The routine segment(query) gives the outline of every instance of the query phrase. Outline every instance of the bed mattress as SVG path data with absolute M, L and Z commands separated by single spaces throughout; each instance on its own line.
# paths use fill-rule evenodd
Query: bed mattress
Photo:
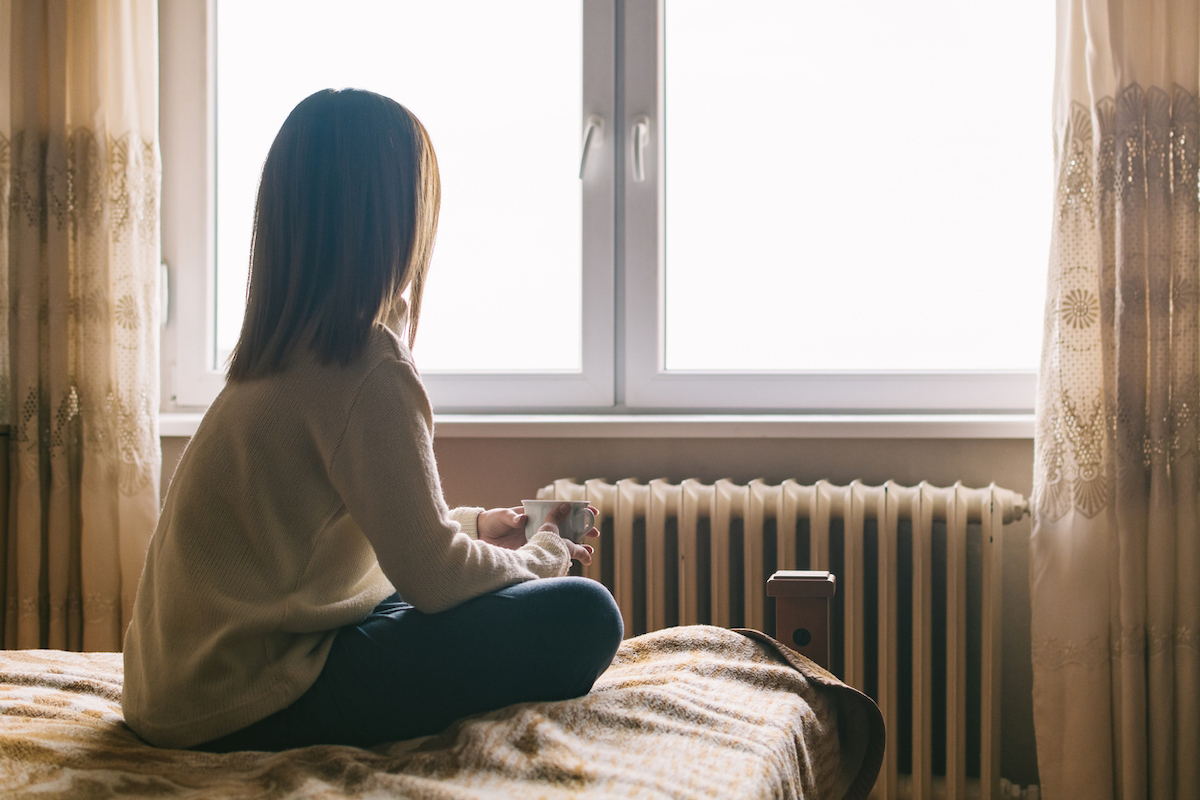
M 624 641 L 612 665 L 586 697 L 564 702 L 521 704 L 457 722 L 439 735 L 366 749 L 324 745 L 279 753 L 251 752 L 216 754 L 154 748 L 143 742 L 124 723 L 120 710 L 122 665 L 120 653 L 83 654 L 48 650 L 0 651 L 0 796 L 55 799 L 126 796 L 184 798 L 412 798 L 416 799 L 519 798 L 866 798 L 883 759 L 883 721 L 874 703 L 801 656 L 761 633 L 692 625 L 648 634 Z

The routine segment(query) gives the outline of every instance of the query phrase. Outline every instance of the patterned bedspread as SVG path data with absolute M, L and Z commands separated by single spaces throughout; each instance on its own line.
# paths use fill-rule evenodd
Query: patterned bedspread
M 412 798 L 446 800 L 474 798 L 714 798 L 867 797 L 884 752 L 882 720 L 874 703 L 763 634 L 700 626 L 665 630 L 628 640 L 588 696 L 567 702 L 522 704 L 461 721 L 439 735 L 365 750 L 325 745 L 280 753 L 247 752 L 221 755 L 148 747 L 125 725 L 120 714 L 121 656 L 115 653 L 87 654 L 45 651 L 0 651 L 0 796 L 49 798 L 158 797 L 185 798 Z

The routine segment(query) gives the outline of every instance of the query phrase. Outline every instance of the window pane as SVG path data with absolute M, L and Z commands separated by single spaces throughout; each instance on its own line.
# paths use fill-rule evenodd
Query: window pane
M 427 127 L 438 156 L 442 182 L 440 226 L 415 351 L 421 370 L 579 370 L 581 365 L 581 207 L 578 175 L 582 74 L 582 3 L 559 0 L 439 0 L 354 0 L 332 4 L 310 0 L 239 0 L 221 3 L 217 17 L 217 337 L 218 369 L 236 342 L 242 321 L 255 194 L 263 160 L 279 127 L 295 104 L 317 89 L 353 86 L 385 94 L 408 106 Z
M 1035 369 L 1038 363 L 1051 213 L 1052 153 L 1050 113 L 1054 52 L 1054 6 L 1039 0 L 922 0 L 906 3 L 872 0 L 851 5 L 785 0 L 667 0 L 665 17 L 666 367 L 677 370 L 915 370 Z

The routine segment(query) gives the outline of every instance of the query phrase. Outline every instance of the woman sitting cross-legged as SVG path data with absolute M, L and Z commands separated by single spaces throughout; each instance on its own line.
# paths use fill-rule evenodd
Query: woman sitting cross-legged
M 230 361 L 227 385 L 209 409 L 177 468 L 146 561 L 124 647 L 124 714 L 132 729 L 153 745 L 216 751 L 282 749 L 317 744 L 369 745 L 438 732 L 457 718 L 524 701 L 565 699 L 585 694 L 610 662 L 622 637 L 621 613 L 600 583 L 565 576 L 572 559 L 589 564 L 592 548 L 558 536 L 564 505 L 526 543 L 521 509 L 446 508 L 432 448 L 432 411 L 410 352 L 436 229 L 440 189 L 435 155 L 422 124 L 400 104 L 367 91 L 327 89 L 300 102 L 283 125 L 265 161 L 257 202 L 247 309 L 240 339 Z

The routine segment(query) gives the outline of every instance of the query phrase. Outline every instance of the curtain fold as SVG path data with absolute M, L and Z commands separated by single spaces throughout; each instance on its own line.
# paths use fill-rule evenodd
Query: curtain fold
M 157 138 L 157 6 L 153 0 L 0 0 L 0 292 L 7 302 L 0 303 L 0 412 L 10 431 L 10 510 L 0 550 L 4 589 L 3 646 L 119 651 L 150 534 L 157 518 L 160 457 L 157 429 L 158 375 L 159 156 Z
M 1194 0 L 1059 0 L 1055 120 L 1058 205 L 1053 226 L 1043 356 L 1039 377 L 1031 573 L 1035 722 L 1042 789 L 1047 798 L 1192 798 L 1200 785 L 1200 554 L 1197 512 L 1200 391 L 1200 209 L 1197 180 L 1200 157 L 1200 10 Z

